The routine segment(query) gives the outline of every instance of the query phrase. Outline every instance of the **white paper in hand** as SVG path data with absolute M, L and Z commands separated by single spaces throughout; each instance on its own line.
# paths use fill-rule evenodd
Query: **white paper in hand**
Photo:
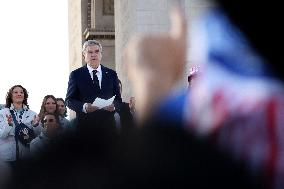
M 92 104 L 92 105 L 97 107 L 100 108 L 100 109 L 110 105 L 113 103 L 115 96 L 114 96 L 110 98 L 106 100 L 107 99 L 98 98 L 98 96 L 95 100 Z

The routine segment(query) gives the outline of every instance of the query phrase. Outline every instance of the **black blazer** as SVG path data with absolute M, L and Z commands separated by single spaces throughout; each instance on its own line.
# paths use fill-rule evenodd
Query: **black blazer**
M 79 115 L 83 113 L 82 111 L 84 103 L 91 103 L 98 97 L 104 99 L 108 99 L 116 95 L 114 102 L 115 108 L 118 110 L 122 101 L 120 92 L 119 88 L 119 84 L 117 74 L 114 70 L 108 68 L 101 65 L 102 75 L 102 81 L 100 90 L 96 90 L 96 89 L 88 70 L 87 65 L 84 66 L 79 68 L 75 70 L 70 73 L 67 92 L 66 97 L 66 104 L 71 110 L 75 111 Z

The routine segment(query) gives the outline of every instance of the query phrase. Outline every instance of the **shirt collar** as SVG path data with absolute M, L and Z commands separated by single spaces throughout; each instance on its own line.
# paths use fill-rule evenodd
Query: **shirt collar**
M 15 108 L 13 104 L 11 102 L 10 110 L 14 110 Z M 26 105 L 23 104 L 23 110 L 27 110 L 28 109 Z
M 93 70 L 97 70 L 98 73 L 101 73 L 101 66 L 100 63 L 97 69 L 95 69 L 90 66 L 89 65 L 88 63 L 87 66 L 89 73 L 92 73 Z

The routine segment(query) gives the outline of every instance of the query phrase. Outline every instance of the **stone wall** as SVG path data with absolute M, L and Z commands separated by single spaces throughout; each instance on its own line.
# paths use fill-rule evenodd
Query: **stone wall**
M 129 101 L 129 97 L 130 97 L 132 93 L 130 84 L 126 75 L 126 73 L 124 69 L 124 64 L 122 60 L 122 56 L 124 48 L 126 45 L 130 36 L 137 30 L 136 27 L 136 11 L 135 9 L 136 1 L 132 0 L 115 0 L 115 37 L 116 35 L 115 44 L 115 48 L 116 54 L 115 58 L 116 66 L 116 70 L 118 74 L 118 76 L 122 83 L 122 97 L 123 101 Z
M 82 56 L 81 52 L 82 46 L 82 22 L 81 15 L 82 17 L 81 4 L 81 0 L 69 0 L 68 3 L 68 8 L 69 36 L 69 70 L 71 71 L 81 66 L 82 64 Z
M 111 4 L 113 4 L 113 1 L 101 0 L 95 0 L 95 13 L 94 15 L 96 19 L 94 20 L 93 24 L 94 24 L 93 28 L 97 30 L 104 30 L 102 31 L 114 30 L 114 22 L 113 7 L 111 7 Z
M 98 41 L 102 42 L 101 43 L 103 47 L 103 51 L 102 55 L 103 55 L 101 63 L 103 65 L 114 70 L 115 70 L 115 42 L 114 40 L 102 39 Z
M 82 66 L 82 56 L 81 52 L 83 39 L 82 33 L 82 29 L 84 24 L 84 22 L 82 22 L 82 17 L 84 17 L 84 9 L 82 9 L 82 7 L 81 0 L 69 0 L 68 3 L 68 7 L 69 37 L 69 70 L 70 72 L 79 67 Z M 76 113 L 74 111 L 70 110 L 69 114 L 71 119 L 75 117 Z

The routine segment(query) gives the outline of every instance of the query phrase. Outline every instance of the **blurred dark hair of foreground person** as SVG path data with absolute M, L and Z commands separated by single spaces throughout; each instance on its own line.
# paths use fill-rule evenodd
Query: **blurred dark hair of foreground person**
M 262 188 L 253 180 L 249 179 L 248 174 L 241 163 L 237 163 L 230 159 L 224 154 L 219 153 L 206 142 L 200 140 L 181 130 L 177 127 L 162 125 L 166 127 L 158 127 L 159 123 L 151 122 L 147 122 L 143 128 L 137 129 L 131 129 L 123 135 L 118 135 L 108 129 L 98 128 L 84 131 L 80 130 L 80 135 L 69 135 L 64 137 L 55 145 L 50 148 L 38 159 L 27 160 L 20 162 L 9 184 L 8 189 L 15 189 L 30 188 L 28 189 L 67 188 L 71 189 L 80 188 L 187 188 L 243 188 Z M 91 125 L 91 123 L 82 123 L 87 124 Z

